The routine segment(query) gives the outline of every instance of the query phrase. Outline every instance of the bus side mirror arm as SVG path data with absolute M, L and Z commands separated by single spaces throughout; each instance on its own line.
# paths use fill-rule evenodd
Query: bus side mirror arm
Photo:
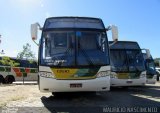
M 36 25 L 40 28 L 38 29 L 41 30 L 43 29 L 38 22 L 34 24 L 38 24 Z
M 113 43 L 109 44 L 109 48 L 110 47 L 116 43 L 117 43 L 118 39 L 118 27 L 114 25 L 111 25 L 107 27 L 106 30 L 107 31 L 111 30 L 112 31 L 112 35 Z
M 108 31 L 112 29 L 111 25 L 110 25 L 106 28 L 104 29 L 107 31 Z
M 38 46 L 39 46 L 39 42 L 38 44 L 34 39 L 33 42 Z
M 110 47 L 117 43 L 118 39 L 117 39 L 112 42 L 114 43 L 109 44 L 109 48 Z

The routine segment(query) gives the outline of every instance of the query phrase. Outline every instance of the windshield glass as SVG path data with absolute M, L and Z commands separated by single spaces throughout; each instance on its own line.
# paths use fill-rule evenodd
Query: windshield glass
M 41 64 L 45 65 L 58 66 L 87 66 L 104 65 L 108 65 L 109 63 L 108 51 L 106 43 L 106 36 L 104 32 L 82 31 L 48 31 L 43 33 L 42 43 L 41 50 Z
M 151 70 L 155 70 L 155 66 L 154 61 L 152 62 L 148 62 L 148 68 L 153 69 Z
M 48 65 L 61 66 L 69 66 L 67 65 L 71 66 L 75 65 L 75 59 L 74 54 L 75 56 L 75 50 L 74 52 L 75 48 L 74 47 L 75 43 L 74 36 L 74 32 L 72 31 L 67 31 L 63 32 L 58 31 L 54 32 L 44 32 L 43 37 L 44 35 L 43 39 L 42 44 L 43 42 L 42 51 L 42 64 Z
M 145 69 L 143 55 L 141 51 L 142 50 L 129 50 L 121 49 L 117 50 L 111 49 L 110 53 L 111 57 L 110 55 L 111 59 L 111 67 L 112 71 L 134 71 L 132 72 L 139 71 L 144 71 Z
M 129 71 L 144 71 L 145 69 L 144 60 L 143 55 L 141 51 L 142 50 L 127 50 L 126 52 L 128 57 Z
M 155 74 L 156 73 L 154 61 L 153 59 L 146 59 L 146 64 L 145 64 L 147 71 L 147 73 L 151 74 Z
M 99 32 L 87 32 L 81 31 L 83 32 L 78 31 L 77 34 L 78 49 L 77 54 L 77 64 L 80 65 L 104 65 L 108 63 L 108 58 L 107 60 L 108 54 L 107 54 L 108 52 L 106 48 L 106 39 L 104 34 Z
M 117 50 L 111 50 L 110 52 L 111 66 L 112 71 L 127 71 L 128 67 L 127 69 L 127 59 L 126 52 L 125 51 Z

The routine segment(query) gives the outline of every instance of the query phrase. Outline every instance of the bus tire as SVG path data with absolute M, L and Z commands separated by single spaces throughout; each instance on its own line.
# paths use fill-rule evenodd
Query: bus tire
M 3 83 L 4 85 L 5 81 L 5 80 L 3 76 L 1 74 L 0 76 L 0 83 Z
M 64 93 L 64 92 L 52 92 L 52 95 L 55 97 L 60 97 L 65 94 Z
M 38 78 L 37 80 L 39 91 L 40 89 L 40 78 L 38 74 Z
M 159 81 L 160 74 L 157 72 L 156 73 L 157 77 L 157 81 Z
M 5 79 L 6 83 L 8 84 L 12 84 L 15 80 L 14 76 L 12 75 L 7 75 Z
M 159 81 L 160 75 L 157 75 L 157 81 Z

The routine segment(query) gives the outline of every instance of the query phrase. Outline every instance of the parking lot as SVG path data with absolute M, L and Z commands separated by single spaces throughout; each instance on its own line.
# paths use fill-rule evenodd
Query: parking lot
M 7 113 L 13 112 L 15 113 L 26 112 L 24 113 L 33 112 L 38 112 L 36 113 L 42 112 L 46 112 L 51 113 L 49 112 L 62 113 L 60 112 L 67 113 L 82 113 L 80 112 L 86 113 L 93 112 L 97 113 L 98 112 L 119 112 L 116 110 L 120 110 L 122 112 L 132 111 L 134 112 L 138 111 L 142 112 L 147 111 L 158 112 L 158 111 L 160 107 L 160 83 L 156 83 L 155 85 L 148 85 L 141 87 L 118 88 L 111 88 L 111 91 L 107 92 L 87 93 L 66 93 L 62 94 L 59 96 L 55 97 L 49 93 L 43 93 L 39 92 L 38 87 L 37 85 L 0 85 L 0 104 L 1 110 L 0 112 Z

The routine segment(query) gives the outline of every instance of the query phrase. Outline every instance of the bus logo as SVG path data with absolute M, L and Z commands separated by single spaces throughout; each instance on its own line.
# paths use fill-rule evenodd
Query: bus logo
M 57 70 L 57 73 L 69 73 L 71 71 L 67 70 Z

